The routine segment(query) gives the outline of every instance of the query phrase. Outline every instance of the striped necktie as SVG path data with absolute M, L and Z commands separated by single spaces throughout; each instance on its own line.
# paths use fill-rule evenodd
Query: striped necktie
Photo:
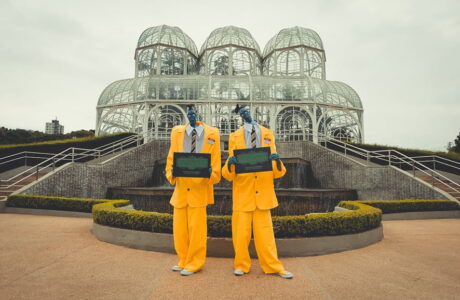
M 251 148 L 256 148 L 256 134 L 255 127 L 253 124 L 251 134 Z
M 191 139 L 192 137 L 191 149 L 191 153 L 196 153 L 196 137 L 197 133 L 196 129 L 193 129 L 192 132 Z

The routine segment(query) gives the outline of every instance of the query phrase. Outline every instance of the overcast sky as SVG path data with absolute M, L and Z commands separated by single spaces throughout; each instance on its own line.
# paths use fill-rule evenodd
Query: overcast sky
M 178 26 L 193 39 L 199 48 L 213 29 L 228 25 L 243 27 L 249 30 L 262 49 L 268 40 L 282 28 L 300 26 L 315 30 L 322 38 L 326 53 L 326 79 L 346 82 L 358 92 L 364 105 L 364 120 L 365 142 L 444 151 L 448 142 L 454 140 L 460 129 L 460 1 L 306 1 L 269 1 L 232 0 L 184 1 L 144 1 L 28 0 L 0 0 L 0 126 L 44 131 L 45 123 L 57 116 L 66 131 L 95 128 L 97 100 L 104 88 L 113 81 L 134 77 L 134 52 L 139 35 L 148 27 L 164 24 Z

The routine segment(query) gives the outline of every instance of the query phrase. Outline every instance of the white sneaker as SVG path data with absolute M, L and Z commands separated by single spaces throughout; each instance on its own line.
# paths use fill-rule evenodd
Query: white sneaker
M 293 274 L 287 271 L 282 271 L 278 273 L 275 273 L 275 274 L 280 276 L 281 277 L 285 279 L 291 279 L 293 278 Z
M 184 276 L 188 276 L 194 274 L 194 272 L 187 271 L 186 269 L 182 269 L 180 272 L 181 275 Z
M 177 271 L 182 271 L 182 267 L 181 269 L 180 267 L 176 265 L 171 268 L 173 270 L 171 271 L 179 272 Z
M 241 276 L 245 274 L 246 274 L 246 273 L 238 269 L 235 269 L 234 271 L 234 275 L 237 276 Z

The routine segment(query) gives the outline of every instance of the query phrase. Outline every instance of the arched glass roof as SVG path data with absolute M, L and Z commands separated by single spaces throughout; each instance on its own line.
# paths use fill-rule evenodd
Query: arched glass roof
M 323 50 L 323 45 L 320 36 L 314 31 L 310 29 L 305 28 L 296 26 L 296 27 L 287 28 L 283 29 L 277 34 L 272 38 L 268 42 L 264 49 L 263 56 L 265 57 L 273 51 L 278 49 L 289 48 L 287 47 L 305 46 Z
M 184 100 L 188 101 L 201 100 L 223 103 L 227 101 L 251 101 L 255 104 L 259 101 L 267 101 L 275 103 L 289 101 L 294 105 L 304 103 L 314 103 L 349 109 L 363 110 L 362 104 L 359 96 L 351 87 L 344 83 L 335 81 L 330 81 L 313 78 L 307 76 L 294 79 L 290 77 L 279 77 L 257 76 L 250 77 L 190 75 L 186 78 L 179 76 L 157 75 L 117 81 L 109 85 L 102 93 L 98 102 L 98 107 L 136 103 L 147 101 L 176 100 Z
M 139 38 L 137 47 L 139 48 L 160 43 L 186 49 L 190 51 L 193 55 L 198 56 L 198 51 L 196 46 L 193 40 L 178 27 L 165 25 L 161 25 L 146 29 Z
M 260 48 L 258 44 L 252 36 L 249 31 L 243 28 L 238 27 L 234 26 L 227 26 L 225 27 L 218 28 L 211 32 L 211 33 L 202 46 L 201 53 L 210 48 L 231 44 L 253 49 L 260 55 Z

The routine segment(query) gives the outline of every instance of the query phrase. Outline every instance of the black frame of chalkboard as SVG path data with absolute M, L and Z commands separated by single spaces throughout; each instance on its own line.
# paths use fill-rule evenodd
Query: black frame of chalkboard
M 176 177 L 181 177 L 204 178 L 209 178 L 210 176 L 210 170 L 211 154 L 209 153 L 194 153 L 178 152 L 174 152 L 173 161 L 173 176 Z M 186 157 L 191 158 L 196 157 L 203 158 L 207 159 L 208 163 L 208 167 L 195 170 L 197 171 L 193 173 L 190 172 L 194 172 L 186 169 L 188 168 L 183 168 L 176 166 L 176 158 L 180 158 L 178 157 Z
M 272 163 L 270 159 L 271 151 L 270 147 L 258 147 L 258 148 L 236 149 L 233 151 L 234 155 L 237 159 L 237 162 L 235 166 L 235 170 L 236 174 L 250 173 L 261 172 L 272 171 Z M 245 165 L 238 163 L 238 155 L 247 153 L 251 153 L 252 152 L 268 152 L 268 160 L 262 163 L 256 164 L 257 168 L 258 169 L 250 168 L 254 166 L 255 165 Z

